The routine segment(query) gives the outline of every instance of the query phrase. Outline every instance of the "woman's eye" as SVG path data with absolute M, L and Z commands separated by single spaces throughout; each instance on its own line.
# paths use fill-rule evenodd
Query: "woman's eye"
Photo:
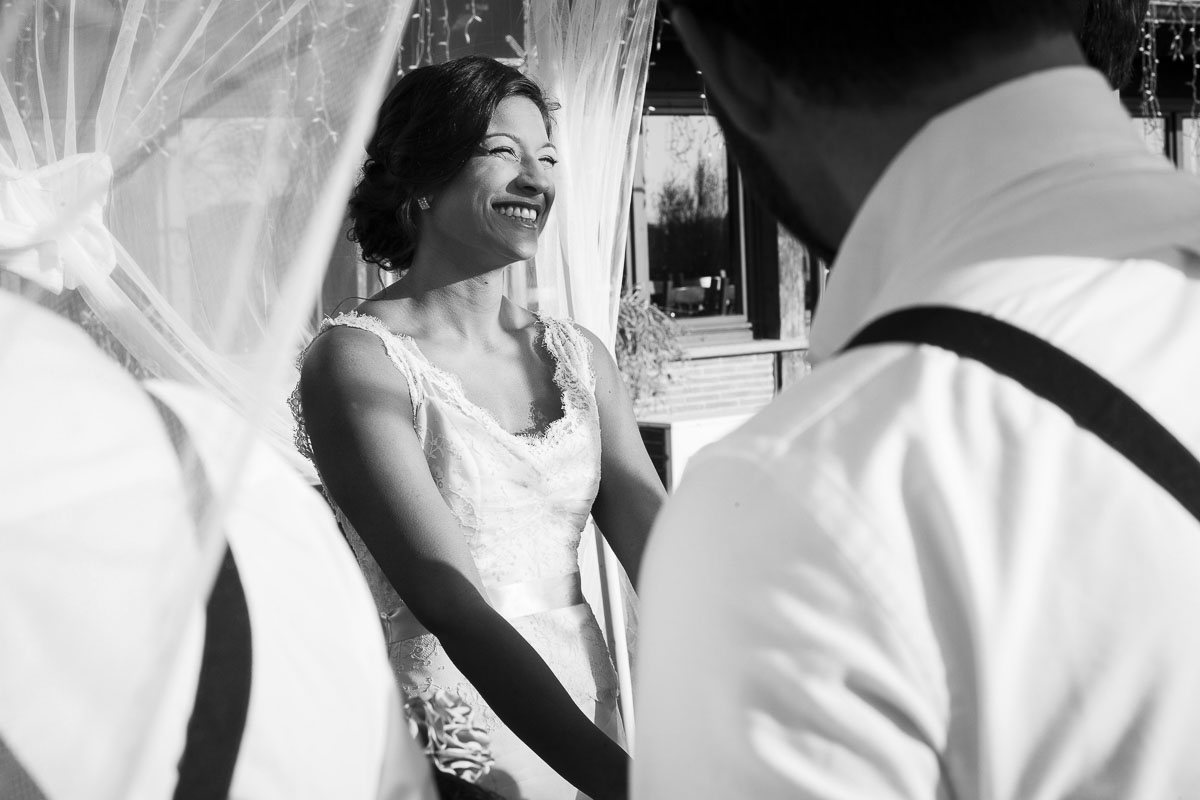
M 505 146 L 492 148 L 489 152 L 492 155 L 503 155 L 503 156 L 515 158 L 516 154 L 513 148 Z
M 539 160 L 548 166 L 546 167 L 555 167 L 558 163 L 557 159 L 549 156 L 545 156 Z

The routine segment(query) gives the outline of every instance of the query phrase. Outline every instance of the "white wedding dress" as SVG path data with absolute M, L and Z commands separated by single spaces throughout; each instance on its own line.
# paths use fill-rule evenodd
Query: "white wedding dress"
M 352 313 L 325 320 L 320 331 L 343 324 L 376 334 L 394 366 L 406 379 L 412 400 L 413 423 L 441 497 L 460 525 L 492 603 L 537 650 L 581 709 L 615 740 L 624 743 L 616 707 L 617 679 L 602 633 L 579 588 L 578 545 L 599 485 L 601 444 L 590 343 L 569 323 L 539 315 L 540 341 L 555 361 L 554 381 L 562 395 L 562 416 L 537 434 L 520 435 L 507 432 L 488 411 L 467 400 L 458 377 L 429 363 L 411 337 L 391 332 L 375 317 Z M 391 663 L 407 695 L 428 695 L 438 688 L 453 689 L 470 702 L 490 736 L 495 766 L 479 783 L 511 800 L 573 800 L 581 796 L 506 727 L 444 653 L 437 640 L 416 622 L 359 536 L 339 512 L 340 519 L 372 591 L 383 622 Z M 297 446 L 311 458 L 297 391 L 292 402 L 297 421 Z

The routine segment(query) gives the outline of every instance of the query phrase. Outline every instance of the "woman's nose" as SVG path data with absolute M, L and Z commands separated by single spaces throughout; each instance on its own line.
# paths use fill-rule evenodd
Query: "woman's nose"
M 543 194 L 553 189 L 554 183 L 550 169 L 542 161 L 536 159 L 527 159 L 523 162 L 521 172 L 518 178 L 519 185 L 526 191 L 536 194 Z

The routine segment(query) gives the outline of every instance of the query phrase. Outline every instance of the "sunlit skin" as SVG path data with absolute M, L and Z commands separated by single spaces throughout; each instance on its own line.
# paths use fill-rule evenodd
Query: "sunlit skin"
M 434 262 L 443 278 L 467 278 L 533 257 L 555 195 L 554 170 L 558 157 L 537 106 L 525 97 L 510 97 L 500 102 L 477 149 L 456 177 L 430 197 L 431 208 L 419 216 L 419 245 L 412 271 L 421 272 L 422 262 Z

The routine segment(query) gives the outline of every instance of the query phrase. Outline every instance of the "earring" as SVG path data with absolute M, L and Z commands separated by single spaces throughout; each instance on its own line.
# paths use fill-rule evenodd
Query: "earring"
M 428 199 L 424 196 L 417 197 L 417 203 L 420 210 L 424 211 L 428 211 L 430 208 L 430 204 Z

